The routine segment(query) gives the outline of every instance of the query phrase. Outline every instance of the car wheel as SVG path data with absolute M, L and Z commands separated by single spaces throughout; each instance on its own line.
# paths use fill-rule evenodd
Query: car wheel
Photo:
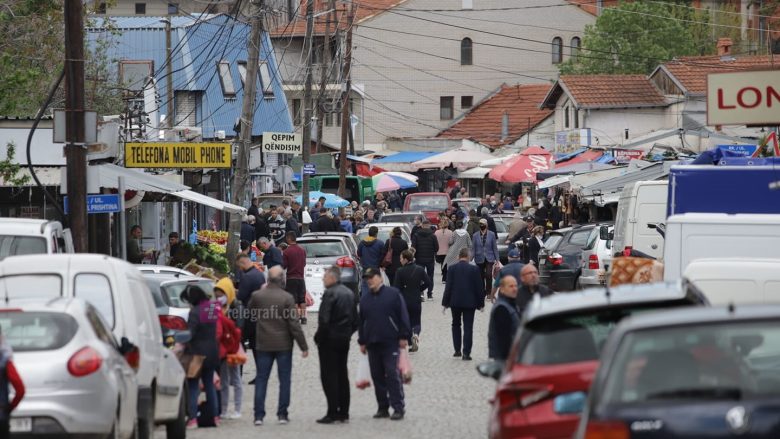
M 138 420 L 138 439 L 153 439 L 154 436 L 155 424 L 154 416 L 155 412 L 155 399 L 156 398 L 152 397 L 151 402 L 151 406 L 148 412 L 152 415 L 147 419 L 139 417 Z
M 167 439 L 185 439 L 186 435 L 187 411 L 187 395 L 183 386 L 180 400 L 178 416 L 175 420 L 171 421 L 166 424 L 166 435 Z

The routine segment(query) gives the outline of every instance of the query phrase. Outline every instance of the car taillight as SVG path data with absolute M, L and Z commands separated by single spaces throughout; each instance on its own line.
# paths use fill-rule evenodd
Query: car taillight
M 627 257 L 631 255 L 632 247 L 630 246 L 626 246 L 623 251 L 623 256 L 625 256 Z
M 563 258 L 560 254 L 556 253 L 550 254 L 547 258 L 551 265 L 556 266 L 560 266 L 563 262 Z
M 100 369 L 102 362 L 102 358 L 96 350 L 90 347 L 84 347 L 73 355 L 69 360 L 67 364 L 68 372 L 75 377 L 82 377 L 93 373 Z
M 345 256 L 346 257 L 342 257 L 337 260 L 336 265 L 341 268 L 353 268 L 355 267 L 355 263 L 353 259 L 349 257 Z
M 499 410 L 510 410 L 527 407 L 536 403 L 548 397 L 551 393 L 551 389 L 548 385 L 543 387 L 521 388 L 510 388 L 500 390 L 496 399 L 499 405 Z
M 585 439 L 630 439 L 630 433 L 626 424 L 618 421 L 590 421 L 587 425 L 585 435 Z
M 599 263 L 598 256 L 592 253 L 589 257 L 588 269 L 592 270 L 596 270 L 599 269 Z
M 163 328 L 171 330 L 187 330 L 188 328 L 186 321 L 182 318 L 177 316 L 167 315 L 160 315 L 159 318 L 160 324 Z
M 139 369 L 140 363 L 140 351 L 137 346 L 128 352 L 124 354 L 124 358 L 125 358 L 129 366 L 136 371 Z

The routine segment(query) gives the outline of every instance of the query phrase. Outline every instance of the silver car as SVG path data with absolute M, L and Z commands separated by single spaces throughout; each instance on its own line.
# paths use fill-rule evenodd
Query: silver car
M 402 232 L 402 238 L 406 241 L 409 246 L 411 246 L 411 231 L 406 223 L 376 223 L 370 225 L 378 227 L 378 234 L 377 239 L 385 244 L 390 237 L 393 229 L 396 227 L 400 227 Z M 355 235 L 359 242 L 365 239 L 368 235 L 369 228 L 364 228 L 357 231 Z
M 606 278 L 612 259 L 612 240 L 601 239 L 600 234 L 600 228 L 606 228 L 611 233 L 614 229 L 614 225 L 603 225 L 593 229 L 588 237 L 587 242 L 581 254 L 581 274 L 578 280 L 577 288 L 584 288 L 606 284 Z
M 46 435 L 50 437 L 63 437 L 67 435 L 134 438 L 137 415 L 138 384 L 135 372 L 126 359 L 137 365 L 138 349 L 125 341 L 119 345 L 101 315 L 94 307 L 79 299 L 57 298 L 57 299 L 24 301 L 19 308 L 0 310 L 0 326 L 13 351 L 13 361 L 26 387 L 26 394 L 12 415 L 10 423 L 12 435 Z

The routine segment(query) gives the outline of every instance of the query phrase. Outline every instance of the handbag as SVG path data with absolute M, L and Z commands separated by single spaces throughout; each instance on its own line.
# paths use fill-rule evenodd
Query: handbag
M 196 355 L 187 353 L 183 353 L 179 360 L 186 374 L 186 378 L 199 378 L 201 370 L 206 357 L 203 355 Z
M 383 259 L 381 263 L 381 267 L 386 268 L 392 265 L 393 255 L 393 251 L 392 246 L 388 240 L 387 250 Z

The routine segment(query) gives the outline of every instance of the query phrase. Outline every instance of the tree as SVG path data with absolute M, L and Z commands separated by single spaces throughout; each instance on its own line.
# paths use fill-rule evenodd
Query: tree
M 680 8 L 673 3 L 645 2 L 620 3 L 616 8 L 606 8 L 597 19 L 595 25 L 586 26 L 583 41 L 583 49 L 579 57 L 562 64 L 560 68 L 562 74 L 648 74 L 659 64 L 680 56 L 697 55 L 701 54 L 695 43 L 690 27 L 686 21 L 673 16 Z M 703 36 L 698 35 L 699 42 Z

